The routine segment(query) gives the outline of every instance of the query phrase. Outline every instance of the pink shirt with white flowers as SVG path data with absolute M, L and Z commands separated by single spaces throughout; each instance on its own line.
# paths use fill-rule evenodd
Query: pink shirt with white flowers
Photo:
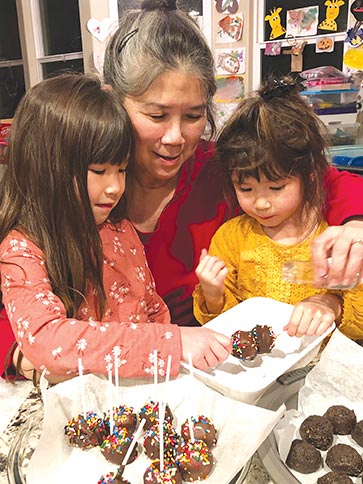
M 1 287 L 3 294 L 3 301 L 17 341 L 24 355 L 40 370 L 45 368 L 53 375 L 75 375 L 78 371 L 78 357 L 82 358 L 84 372 L 106 374 L 115 362 L 114 355 L 118 355 L 120 377 L 152 376 L 154 367 L 153 358 L 154 349 L 158 349 L 158 367 L 160 376 L 165 374 L 167 356 L 172 355 L 172 375 L 178 374 L 181 352 L 181 343 L 179 326 L 170 324 L 170 314 L 165 304 L 155 291 L 155 284 L 145 258 L 144 249 L 132 225 L 124 219 L 117 227 L 106 222 L 100 230 L 104 253 L 103 281 L 107 299 L 107 309 L 101 322 L 96 319 L 94 290 L 89 290 L 85 295 L 85 301 L 80 307 L 76 318 L 68 318 L 62 301 L 53 293 L 47 274 L 43 252 L 23 234 L 14 230 L 4 240 L 0 246 L 0 260 L 7 263 L 1 265 Z

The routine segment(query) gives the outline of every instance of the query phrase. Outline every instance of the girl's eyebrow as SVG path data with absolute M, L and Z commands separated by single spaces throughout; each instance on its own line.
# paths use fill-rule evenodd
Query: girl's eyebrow
M 146 102 L 145 104 L 144 102 L 144 107 L 156 109 L 162 109 L 167 110 L 172 108 L 171 106 L 162 104 L 161 103 L 151 102 Z M 205 109 L 206 107 L 206 103 L 205 105 L 204 103 L 199 105 L 188 107 L 188 110 L 199 111 L 201 111 Z

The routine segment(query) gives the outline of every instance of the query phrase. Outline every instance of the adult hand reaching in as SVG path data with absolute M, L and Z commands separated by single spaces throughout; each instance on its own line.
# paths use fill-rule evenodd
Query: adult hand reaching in
M 353 286 L 357 278 L 357 274 L 361 282 L 363 275 L 363 220 L 352 220 L 341 226 L 330 226 L 319 236 L 312 242 L 312 259 L 314 264 L 315 274 L 315 283 L 317 287 Z
M 226 360 L 232 350 L 231 338 L 227 336 L 204 327 L 180 327 L 182 346 L 182 360 L 188 363 L 188 355 L 190 354 L 192 358 L 193 366 L 201 370 L 206 370 L 209 368 L 214 368 Z

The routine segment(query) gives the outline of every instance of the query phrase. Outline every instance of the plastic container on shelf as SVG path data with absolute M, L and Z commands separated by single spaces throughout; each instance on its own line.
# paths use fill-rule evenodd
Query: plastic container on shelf
M 363 167 L 363 145 L 349 145 L 347 146 L 332 146 L 330 149 L 330 153 L 333 165 L 339 166 L 358 167 Z
M 339 121 L 335 122 L 331 122 L 327 124 L 327 128 L 331 145 L 335 146 L 348 145 L 355 145 L 357 142 L 357 138 L 359 126 L 359 123 L 346 123 Z
M 313 109 L 318 115 L 330 114 L 357 113 L 357 102 L 358 90 L 354 88 L 350 89 L 340 90 L 330 90 L 310 89 L 301 92 L 301 95 L 306 96 L 309 104 L 311 105 Z

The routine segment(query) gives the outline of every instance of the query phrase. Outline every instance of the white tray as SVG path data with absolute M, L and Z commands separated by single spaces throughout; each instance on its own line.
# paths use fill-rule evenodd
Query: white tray
M 268 298 L 260 297 L 254 297 L 246 300 L 220 315 L 204 326 L 229 336 L 238 330 L 250 330 L 257 324 L 271 326 L 276 335 L 275 346 L 271 353 L 257 356 L 255 362 L 243 362 L 231 355 L 226 361 L 215 369 L 206 372 L 195 369 L 194 373 L 197 378 L 227 396 L 248 403 L 255 403 L 261 395 L 281 374 L 294 367 L 304 366 L 311 361 L 318 352 L 322 340 L 335 328 L 334 324 L 321 336 L 290 337 L 283 330 L 284 325 L 288 322 L 294 306 Z M 185 370 L 190 371 L 187 363 L 181 363 Z

